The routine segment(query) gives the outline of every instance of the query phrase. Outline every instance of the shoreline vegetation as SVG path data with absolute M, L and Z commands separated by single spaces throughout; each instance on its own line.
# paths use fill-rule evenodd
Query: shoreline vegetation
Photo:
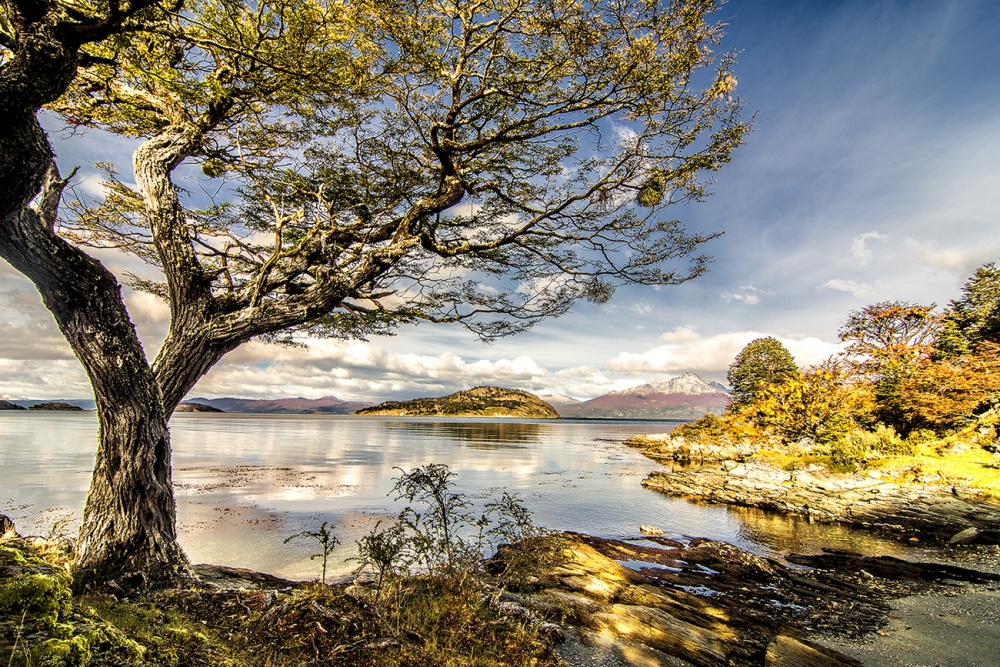
M 875 529 L 918 542 L 927 539 L 957 543 L 1000 544 L 1000 271 L 992 262 L 979 267 L 963 286 L 962 295 L 938 313 L 935 307 L 898 301 L 883 301 L 849 313 L 840 331 L 845 351 L 814 366 L 801 370 L 779 340 L 767 337 L 752 341 L 739 353 L 727 372 L 733 402 L 721 416 L 709 415 L 664 434 L 634 437 L 625 443 L 670 467 L 650 474 L 642 485 L 672 495 L 707 502 L 749 506 Z

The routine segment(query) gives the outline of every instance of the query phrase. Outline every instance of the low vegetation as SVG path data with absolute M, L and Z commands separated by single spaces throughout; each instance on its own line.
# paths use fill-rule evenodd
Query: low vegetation
M 789 368 L 790 355 L 777 340 L 769 338 L 752 341 L 729 367 L 729 382 L 739 388 L 737 398 L 723 416 L 708 415 L 696 422 L 678 427 L 671 435 L 701 444 L 756 443 L 762 445 L 755 457 L 793 470 L 819 464 L 835 472 L 892 471 L 895 477 L 981 489 L 985 495 L 1000 498 L 1000 330 L 1000 273 L 992 262 L 979 268 L 964 286 L 962 296 L 939 313 L 934 307 L 889 300 L 850 313 L 839 334 L 846 345 L 845 352 L 808 369 Z
M 230 667 L 311 665 L 422 666 L 559 665 L 541 622 L 512 610 L 502 599 L 507 591 L 531 588 L 539 570 L 556 551 L 558 539 L 535 527 L 520 500 L 506 493 L 476 513 L 467 497 L 452 490 L 453 473 L 445 466 L 434 464 L 400 473 L 394 490 L 409 503 L 390 527 L 380 526 L 359 541 L 354 581 L 335 584 L 290 582 L 246 575 L 239 587 L 214 585 L 210 572 L 188 588 L 151 591 L 121 599 L 105 594 L 72 596 L 69 564 L 73 555 L 70 541 L 20 537 L 11 529 L 0 538 L 0 663 L 12 667 L 44 667 L 221 665 Z M 315 540 L 324 573 L 336 526 L 325 524 L 289 538 Z M 499 550 L 503 556 L 486 561 L 484 557 Z

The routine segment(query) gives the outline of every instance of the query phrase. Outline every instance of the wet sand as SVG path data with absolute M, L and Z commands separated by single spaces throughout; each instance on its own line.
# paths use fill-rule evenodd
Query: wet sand
M 993 587 L 963 587 L 952 592 L 918 595 L 901 598 L 890 603 L 893 609 L 887 626 L 857 642 L 825 638 L 819 642 L 853 657 L 869 667 L 994 667 L 1000 664 L 1000 589 Z

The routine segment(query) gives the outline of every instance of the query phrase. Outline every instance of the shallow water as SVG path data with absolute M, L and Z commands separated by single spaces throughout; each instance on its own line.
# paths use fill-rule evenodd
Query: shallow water
M 902 547 L 851 529 L 811 524 L 761 512 L 694 504 L 642 488 L 639 481 L 658 466 L 620 442 L 631 435 L 671 430 L 671 422 L 478 419 L 180 413 L 171 420 L 180 542 L 193 562 L 208 562 L 255 569 L 291 578 L 314 578 L 320 565 L 308 557 L 317 549 L 304 538 L 285 544 L 286 537 L 331 521 L 342 544 L 332 555 L 333 575 L 348 573 L 356 541 L 378 521 L 393 518 L 403 506 L 388 496 L 399 470 L 432 463 L 445 463 L 457 474 L 456 488 L 482 504 L 505 490 L 516 493 L 532 512 L 536 523 L 551 529 L 580 531 L 608 538 L 640 539 L 639 524 L 657 525 L 673 538 L 705 537 L 729 542 L 767 556 L 831 546 L 869 553 L 894 553 Z M 11 517 L 23 532 L 46 533 L 53 527 L 70 532 L 77 526 L 92 468 L 97 426 L 94 413 L 11 412 L 0 412 L 0 511 Z

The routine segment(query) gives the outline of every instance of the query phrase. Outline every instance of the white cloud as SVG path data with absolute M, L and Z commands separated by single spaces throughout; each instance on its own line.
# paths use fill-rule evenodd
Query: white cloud
M 757 305 L 760 301 L 760 296 L 766 292 L 751 285 L 743 285 L 740 292 L 724 292 L 719 296 L 727 303 L 744 303 L 748 305 Z
M 273 397 L 298 396 L 314 398 L 332 394 L 353 399 L 424 396 L 445 393 L 484 384 L 517 387 L 533 386 L 542 382 L 549 372 L 528 356 L 490 360 L 467 360 L 450 352 L 434 355 L 393 352 L 371 342 L 318 340 L 309 342 L 306 347 L 282 347 L 256 342 L 249 343 L 229 354 L 192 390 L 192 395 Z
M 866 243 L 871 240 L 883 241 L 888 239 L 888 236 L 875 231 L 871 231 L 857 235 L 853 239 L 851 245 L 851 251 L 853 256 L 859 259 L 866 260 L 873 258 L 873 253 Z
M 995 245 L 960 248 L 942 248 L 937 242 L 931 241 L 924 242 L 908 237 L 905 242 L 905 247 L 912 257 L 917 261 L 931 267 L 965 275 L 971 274 L 974 269 L 984 263 L 1000 256 L 1000 246 Z
M 654 309 L 651 305 L 643 303 L 637 303 L 632 306 L 631 310 L 643 316 L 653 313 Z
M 858 283 L 852 280 L 838 279 L 830 279 L 823 283 L 820 287 L 849 293 L 857 297 L 866 296 L 871 293 L 871 289 L 869 285 L 864 283 Z
M 680 327 L 661 336 L 664 344 L 642 353 L 623 352 L 606 362 L 607 368 L 613 372 L 633 374 L 651 373 L 676 374 L 688 371 L 716 374 L 723 373 L 742 348 L 752 340 L 770 335 L 759 331 L 728 332 L 708 337 L 702 337 L 689 327 Z M 774 336 L 790 351 L 800 366 L 813 365 L 836 353 L 840 345 L 811 337 Z

